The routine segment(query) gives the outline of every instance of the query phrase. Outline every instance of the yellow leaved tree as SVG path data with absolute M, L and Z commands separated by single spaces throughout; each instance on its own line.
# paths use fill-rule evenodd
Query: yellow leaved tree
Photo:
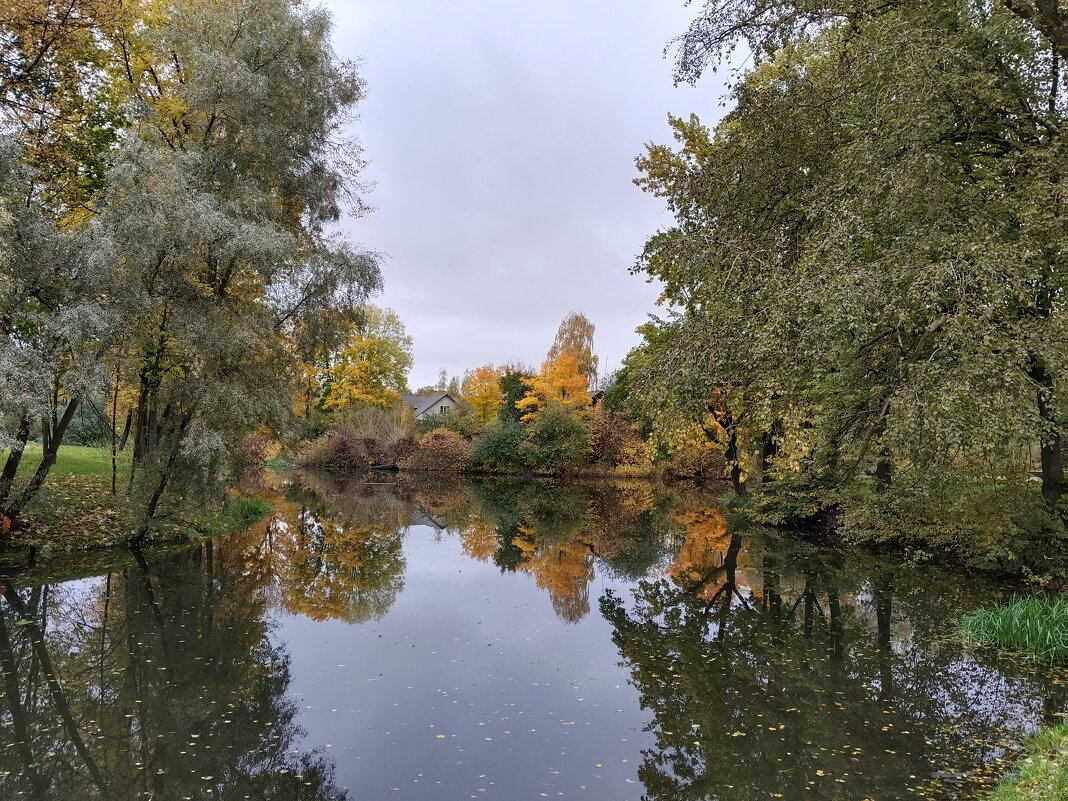
M 495 418 L 503 402 L 504 396 L 500 386 L 501 370 L 493 365 L 484 365 L 465 374 L 462 389 L 463 398 L 472 404 L 481 423 L 487 423 Z
M 556 357 L 545 361 L 537 375 L 524 380 L 528 388 L 525 396 L 515 404 L 521 413 L 523 422 L 528 422 L 536 418 L 540 410 L 552 401 L 570 409 L 578 411 L 588 408 L 592 404 L 587 377 L 581 372 L 578 357 L 570 352 L 565 352 Z
M 317 372 L 317 382 L 320 389 L 321 405 L 324 410 L 336 410 L 352 405 L 367 405 L 388 408 L 397 403 L 401 394 L 407 391 L 407 375 L 412 363 L 412 341 L 399 317 L 393 310 L 368 305 L 362 310 L 361 320 L 340 350 L 331 356 L 328 364 Z

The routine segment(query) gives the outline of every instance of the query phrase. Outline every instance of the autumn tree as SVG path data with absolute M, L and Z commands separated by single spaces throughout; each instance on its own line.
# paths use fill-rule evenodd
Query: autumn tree
M 465 374 L 462 386 L 462 396 L 474 406 L 477 415 L 482 423 L 487 423 L 496 418 L 498 412 L 503 402 L 503 395 L 500 385 L 501 371 L 492 365 L 484 365 Z
M 592 401 L 589 391 L 589 383 L 585 374 L 581 372 L 579 360 L 575 353 L 565 352 L 544 362 L 539 373 L 525 380 L 526 392 L 523 398 L 515 404 L 525 423 L 533 420 L 541 409 L 551 402 L 555 402 L 567 409 L 580 410 L 588 408 Z
M 393 310 L 364 305 L 359 321 L 339 352 L 332 357 L 329 364 L 318 376 L 322 407 L 328 411 L 359 404 L 386 407 L 394 405 L 407 390 L 407 376 L 412 364 L 412 341 L 398 315 Z
M 595 326 L 583 313 L 571 312 L 561 322 L 547 356 L 548 361 L 555 360 L 565 353 L 570 353 L 578 359 L 578 371 L 587 378 L 590 387 L 596 382 L 599 359 L 594 352 L 594 342 Z
M 134 470 L 128 485 L 140 518 L 138 541 L 165 501 L 217 486 L 242 435 L 263 425 L 281 429 L 287 421 L 298 359 L 336 339 L 380 282 L 377 260 L 327 231 L 345 211 L 358 215 L 363 210 L 355 178 L 362 165 L 358 145 L 343 132 L 350 112 L 363 93 L 359 75 L 331 51 L 328 15 L 281 0 L 254 3 L 184 0 L 162 6 L 120 2 L 36 2 L 3 6 L 3 111 L 13 120 L 25 96 L 34 110 L 71 93 L 106 93 L 93 107 L 120 109 L 103 120 L 71 112 L 71 133 L 57 132 L 55 142 L 74 160 L 98 161 L 53 175 L 36 155 L 47 151 L 26 126 L 18 127 L 6 163 L 9 196 L 23 199 L 3 239 L 9 250 L 30 235 L 40 244 L 31 251 L 19 246 L 2 272 L 5 305 L 0 332 L 0 374 L 27 373 L 4 403 L 5 487 L 2 514 L 16 518 L 44 481 L 70 418 L 90 392 L 108 391 L 111 380 L 133 385 Z M 45 460 L 16 498 L 9 489 L 31 429 L 47 427 Z M 46 123 L 56 116 L 47 108 L 37 117 Z M 116 11 L 105 19 L 90 8 Z M 99 139 L 84 145 L 78 138 L 92 134 Z M 66 175 L 89 176 L 84 182 L 66 180 Z
M 1055 42 L 1014 3 L 995 3 L 981 11 L 969 3 L 772 2 L 763 0 L 714 0 L 680 43 L 677 77 L 688 81 L 743 42 L 757 59 L 731 90 L 735 107 L 713 131 L 694 118 L 671 120 L 675 146 L 651 145 L 639 161 L 641 187 L 667 201 L 676 225 L 649 238 L 639 268 L 662 282 L 668 311 L 647 333 L 653 353 L 630 378 L 649 408 L 677 409 L 695 422 L 710 405 L 728 433 L 737 431 L 739 448 L 765 462 L 788 515 L 846 503 L 845 525 L 886 536 L 947 537 L 969 549 L 992 524 L 1013 531 L 1020 514 L 1056 510 L 1063 494 L 1063 384 L 1068 371 L 1063 309 L 1064 248 L 1063 187 L 1065 100 Z M 967 497 L 971 509 L 1006 509 L 995 522 L 978 518 L 931 524 L 944 497 Z M 1042 474 L 1042 496 L 1028 489 L 1031 451 Z

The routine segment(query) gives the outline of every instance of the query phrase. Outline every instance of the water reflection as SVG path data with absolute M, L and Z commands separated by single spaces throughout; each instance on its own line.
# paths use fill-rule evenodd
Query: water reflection
M 10 799 L 20 794 L 39 799 L 101 799 L 270 798 L 333 800 L 347 797 L 334 783 L 333 766 L 318 753 L 300 749 L 296 707 L 285 697 L 290 679 L 288 655 L 268 640 L 260 576 L 243 571 L 243 554 L 210 543 L 151 565 L 143 556 L 133 560 L 123 569 L 100 578 L 39 585 L 22 591 L 5 581 L 0 626 L 0 655 L 4 676 L 4 721 L 12 747 L 0 749 L 0 790 Z
M 535 798 L 574 794 L 603 799 L 972 798 L 1023 735 L 1066 711 L 1064 676 L 965 651 L 951 633 L 952 616 L 987 599 L 992 590 L 979 579 L 810 547 L 779 534 L 733 529 L 715 501 L 693 489 L 634 483 L 567 486 L 544 482 L 404 482 L 390 486 L 343 485 L 306 475 L 272 497 L 273 516 L 247 532 L 194 548 L 143 555 L 99 555 L 97 564 L 1 568 L 0 669 L 3 673 L 0 792 L 39 799 L 373 799 L 401 790 L 415 798 L 470 797 Z

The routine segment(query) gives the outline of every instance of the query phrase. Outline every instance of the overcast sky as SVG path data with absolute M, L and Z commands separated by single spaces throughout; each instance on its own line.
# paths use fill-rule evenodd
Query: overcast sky
M 335 19 L 335 47 L 344 58 L 360 58 L 369 89 L 355 129 L 370 162 L 373 213 L 348 225 L 353 240 L 385 255 L 386 293 L 377 301 L 398 311 L 414 340 L 413 388 L 434 382 L 441 366 L 455 375 L 482 364 L 520 360 L 536 367 L 544 359 L 561 318 L 571 310 L 583 312 L 595 323 L 602 370 L 613 369 L 638 338 L 633 330 L 655 309 L 656 288 L 628 271 L 648 235 L 672 222 L 662 203 L 634 187 L 635 159 L 647 141 L 670 141 L 666 115 L 696 112 L 709 124 L 721 115 L 722 82 L 711 73 L 696 87 L 673 87 L 670 61 L 663 58 L 664 44 L 684 30 L 696 11 L 675 0 L 325 0 Z

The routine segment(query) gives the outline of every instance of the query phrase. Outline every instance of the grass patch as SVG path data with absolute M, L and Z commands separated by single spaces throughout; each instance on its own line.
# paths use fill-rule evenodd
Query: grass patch
M 109 448 L 102 448 L 64 445 L 60 447 L 55 464 L 50 471 L 49 478 L 66 476 L 105 477 L 110 480 L 111 472 L 111 453 Z M 27 481 L 40 464 L 42 459 L 42 450 L 39 444 L 27 444 L 24 455 L 19 467 L 18 476 Z M 118 471 L 121 482 L 123 476 L 128 475 L 131 458 L 130 449 L 118 455 Z
M 266 462 L 265 467 L 272 472 L 281 474 L 291 470 L 297 465 L 283 454 L 279 454 Z
M 1026 744 L 1027 753 L 1014 772 L 999 783 L 988 801 L 1061 801 L 1068 798 L 1068 724 L 1043 730 Z
M 220 523 L 223 532 L 230 532 L 244 529 L 263 519 L 272 512 L 272 506 L 262 499 L 242 496 L 232 500 L 226 507 L 223 512 Z
M 1035 595 L 977 610 L 966 615 L 959 621 L 959 628 L 966 639 L 974 643 L 994 646 L 1025 654 L 1035 661 L 1049 664 L 1068 663 L 1068 598 L 1061 596 L 1049 596 Z

